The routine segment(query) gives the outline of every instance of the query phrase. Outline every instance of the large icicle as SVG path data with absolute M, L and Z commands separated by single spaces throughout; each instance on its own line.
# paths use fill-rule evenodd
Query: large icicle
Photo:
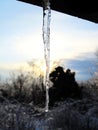
M 49 97 L 48 93 L 49 87 L 50 86 L 49 83 L 49 78 L 50 64 L 50 27 L 51 15 L 51 11 L 50 4 L 49 0 L 43 0 L 43 35 L 44 49 L 45 62 L 46 66 L 45 82 L 46 90 L 46 110 L 44 111 L 48 112 L 49 108 Z

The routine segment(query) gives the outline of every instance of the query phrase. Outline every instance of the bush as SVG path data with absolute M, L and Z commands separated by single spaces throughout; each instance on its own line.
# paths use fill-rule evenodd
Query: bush
M 1 95 L 5 98 L 9 100 L 17 100 L 18 102 L 25 103 L 29 103 L 33 101 L 33 103 L 37 105 L 39 104 L 43 104 L 45 100 L 45 87 L 43 83 L 43 78 L 41 75 L 37 80 L 37 83 L 35 78 L 34 80 L 33 76 L 32 78 L 31 75 L 22 73 L 20 73 L 16 75 L 14 73 L 11 77 L 11 78 L 4 83 L 1 88 L 3 88 L 0 91 Z
M 50 103 L 48 104 L 51 106 L 53 106 L 54 102 L 59 101 L 63 99 L 64 100 L 69 97 L 72 98 L 80 98 L 81 96 L 81 90 L 78 85 L 78 84 L 75 79 L 75 72 L 71 72 L 70 68 L 69 70 L 68 68 L 65 73 L 63 69 L 61 66 L 57 66 L 59 67 L 55 68 L 55 70 L 50 73 L 50 80 L 51 80 L 53 84 L 53 88 L 52 86 L 49 90 Z

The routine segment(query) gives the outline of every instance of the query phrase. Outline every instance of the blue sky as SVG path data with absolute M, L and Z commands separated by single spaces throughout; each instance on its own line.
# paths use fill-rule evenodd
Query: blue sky
M 39 61 L 44 58 L 44 49 L 42 35 L 42 14 L 43 16 L 42 8 L 32 5 L 14 0 L 1 0 L 0 3 L 0 72 L 2 72 L 2 74 L 6 74 L 7 71 L 13 70 L 19 67 L 19 66 L 23 66 L 26 62 L 36 59 Z M 94 57 L 94 53 L 98 47 L 98 25 L 94 23 L 75 17 L 70 16 L 65 14 L 53 11 L 51 13 L 51 33 L 50 37 L 51 55 L 51 60 L 59 62 L 62 59 L 76 59 L 83 60 L 87 58 Z M 42 64 L 38 63 L 40 67 L 40 65 Z

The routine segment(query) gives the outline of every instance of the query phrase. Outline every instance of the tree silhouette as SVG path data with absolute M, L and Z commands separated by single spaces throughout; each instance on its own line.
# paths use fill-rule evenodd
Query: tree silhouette
M 70 68 L 69 70 L 68 68 L 65 73 L 63 67 L 59 66 L 57 67 L 56 67 L 54 71 L 51 72 L 49 76 L 50 77 L 50 81 L 54 84 L 53 85 L 49 90 L 49 94 L 50 100 L 49 105 L 52 106 L 53 106 L 54 102 L 56 101 L 63 100 L 69 97 L 72 98 L 79 98 L 80 96 L 80 89 L 77 82 L 76 83 L 75 76 L 75 72 L 71 72 Z

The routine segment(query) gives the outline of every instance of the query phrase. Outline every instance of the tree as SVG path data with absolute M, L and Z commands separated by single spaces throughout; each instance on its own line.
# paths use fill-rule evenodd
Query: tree
M 97 86 L 98 86 L 98 48 L 95 53 L 96 57 L 96 70 L 94 75 L 94 79 Z

